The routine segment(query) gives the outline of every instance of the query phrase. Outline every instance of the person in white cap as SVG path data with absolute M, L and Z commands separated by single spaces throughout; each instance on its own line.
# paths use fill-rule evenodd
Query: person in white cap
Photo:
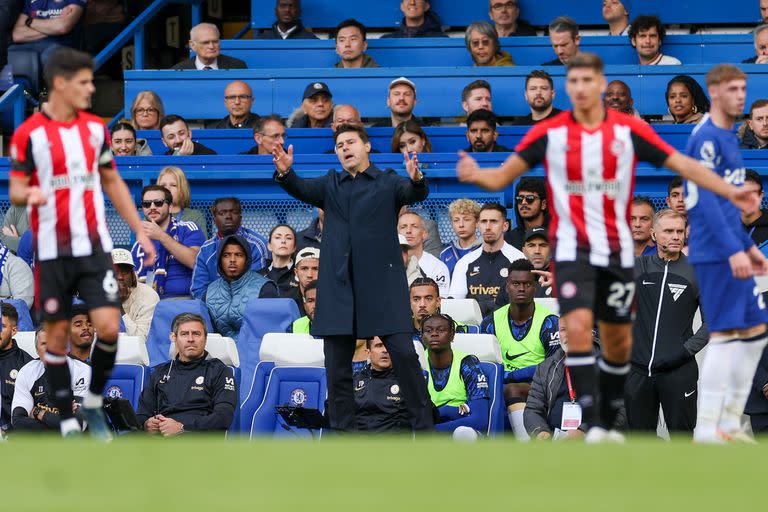
M 135 336 L 145 342 L 147 338 L 156 305 L 160 300 L 158 295 L 152 287 L 138 281 L 134 268 L 134 260 L 130 251 L 123 249 L 112 249 L 112 259 L 118 286 L 118 291 L 121 304 L 121 312 L 126 334 L 130 336 Z
M 416 95 L 416 87 L 415 83 L 405 77 L 400 77 L 390 82 L 386 103 L 391 113 L 389 119 L 382 120 L 372 125 L 372 127 L 396 127 L 401 123 L 406 121 L 413 120 L 423 127 L 426 123 L 412 114 L 417 102 Z

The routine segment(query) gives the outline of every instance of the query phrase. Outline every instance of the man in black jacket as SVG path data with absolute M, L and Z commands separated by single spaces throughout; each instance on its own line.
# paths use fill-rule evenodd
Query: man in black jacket
M 546 186 L 543 179 L 525 176 L 521 178 L 516 188 L 515 205 L 515 228 L 506 231 L 504 235 L 505 241 L 517 249 L 522 249 L 526 233 L 537 227 L 548 229 L 550 219 L 549 218 Z
M 301 15 L 301 5 L 300 0 L 277 0 L 275 7 L 275 15 L 277 19 L 270 29 L 267 29 L 256 35 L 256 39 L 319 39 L 316 35 L 305 29 L 300 19 Z
M 0 334 L 0 394 L 2 401 L 2 406 L 0 410 L 0 430 L 9 430 L 11 426 L 11 405 L 15 388 L 15 383 L 20 369 L 28 362 L 34 358 L 19 347 L 13 338 L 17 334 L 18 313 L 13 305 L 3 302 L 0 306 L 2 317 L 2 330 Z
M 401 0 L 401 4 L 400 8 L 404 16 L 400 24 L 392 33 L 384 34 L 381 38 L 401 38 L 424 37 L 447 37 L 447 35 L 443 32 L 439 16 L 430 9 L 430 3 L 426 0 Z
M 186 432 L 225 431 L 232 422 L 237 404 L 237 392 L 233 373 L 219 360 L 211 357 L 205 350 L 207 327 L 202 317 L 192 313 L 183 313 L 173 318 L 171 340 L 176 345 L 177 355 L 173 360 L 156 366 L 151 374 L 149 383 L 142 392 L 137 411 L 137 419 L 147 433 L 172 437 Z
M 163 143 L 168 149 L 164 155 L 215 155 L 216 152 L 200 143 L 196 142 L 192 140 L 192 133 L 186 121 L 183 117 L 176 115 L 168 115 L 161 119 L 159 126 Z
M 629 426 L 631 430 L 655 432 L 658 422 L 660 405 L 663 410 L 668 431 L 692 432 L 696 424 L 698 367 L 694 357 L 706 344 L 709 336 L 706 324 L 702 323 L 697 332 L 693 333 L 693 319 L 700 306 L 700 292 L 693 268 L 682 251 L 684 243 L 686 221 L 682 215 L 666 208 L 655 215 L 653 233 L 657 246 L 657 254 L 642 256 L 635 261 L 635 277 L 637 313 L 633 326 L 632 369 L 627 379 L 625 390 L 625 401 Z
M 246 63 L 242 60 L 224 55 L 220 54 L 220 34 L 218 29 L 215 25 L 208 23 L 201 23 L 190 29 L 190 37 L 189 46 L 191 51 L 195 52 L 196 56 L 183 60 L 175 65 L 170 69 L 177 70 L 205 70 L 228 69 L 247 69 Z
M 354 375 L 354 388 L 355 402 L 357 406 L 357 427 L 358 431 L 397 433 L 408 432 L 410 428 L 407 409 L 399 385 L 392 367 L 392 361 L 382 340 L 378 337 L 366 340 L 366 352 L 370 362 L 359 372 Z
M 754 212 L 746 213 L 742 211 L 741 216 L 743 226 L 757 246 L 762 249 L 763 244 L 768 240 L 768 210 L 760 209 Z M 751 169 L 747 169 L 745 180 L 743 187 L 748 190 L 752 190 L 759 198 L 762 205 L 763 198 L 764 194 L 761 177 L 757 172 Z

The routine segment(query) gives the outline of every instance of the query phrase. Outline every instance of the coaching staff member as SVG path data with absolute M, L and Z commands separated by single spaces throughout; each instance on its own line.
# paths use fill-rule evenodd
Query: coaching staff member
M 342 172 L 330 171 L 320 178 L 302 179 L 292 170 L 293 148 L 276 147 L 273 156 L 276 168 L 275 179 L 291 196 L 324 210 L 324 232 L 329 235 L 322 237 L 316 308 L 311 334 L 323 338 L 328 386 L 328 409 L 331 428 L 354 431 L 356 420 L 351 362 L 357 338 L 381 337 L 389 354 L 408 409 L 412 428 L 419 430 L 432 429 L 433 423 L 426 386 L 411 339 L 412 325 L 407 282 L 397 232 L 398 213 L 402 206 L 426 199 L 428 192 L 427 181 L 419 169 L 416 155 L 405 155 L 409 179 L 400 176 L 392 170 L 381 170 L 370 164 L 371 145 L 363 126 L 342 124 L 335 131 L 335 151 L 343 168 Z

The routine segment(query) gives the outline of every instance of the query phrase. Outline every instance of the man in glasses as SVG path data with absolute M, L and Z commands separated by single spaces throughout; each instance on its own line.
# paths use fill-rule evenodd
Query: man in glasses
M 131 251 L 139 280 L 154 288 L 161 299 L 176 297 L 189 297 L 192 274 L 198 252 L 205 241 L 204 235 L 197 225 L 191 222 L 179 221 L 171 217 L 170 208 L 172 197 L 169 190 L 159 185 L 150 185 L 143 188 L 141 207 L 144 219 L 141 223 L 143 233 L 154 242 L 157 257 L 152 265 L 145 265 L 144 260 L 145 254 L 141 246 L 135 243 Z
M 277 145 L 283 146 L 286 139 L 286 129 L 285 124 L 281 117 L 275 114 L 259 118 L 253 128 L 253 135 L 256 145 L 251 148 L 246 152 L 239 153 L 241 154 L 262 155 L 271 155 Z
M 526 232 L 534 228 L 543 226 L 548 229 L 549 221 L 546 187 L 543 180 L 539 178 L 523 177 L 519 182 L 515 199 L 515 213 L 516 227 L 505 234 L 506 242 L 516 248 L 522 250 Z
M 204 70 L 227 69 L 247 69 L 246 63 L 242 60 L 224 55 L 220 54 L 220 34 L 218 29 L 215 25 L 208 23 L 201 23 L 190 29 L 190 36 L 189 47 L 191 51 L 195 53 L 195 56 L 184 60 L 173 66 L 172 69 L 177 70 Z
M 207 128 L 214 129 L 254 128 L 259 120 L 259 116 L 251 112 L 252 105 L 254 100 L 252 90 L 247 83 L 238 80 L 228 84 L 224 92 L 224 103 L 229 115 L 208 125 Z
M 519 19 L 520 9 L 517 0 L 489 0 L 489 14 L 490 18 L 493 22 L 499 37 L 524 36 L 537 36 L 536 30 L 525 20 Z

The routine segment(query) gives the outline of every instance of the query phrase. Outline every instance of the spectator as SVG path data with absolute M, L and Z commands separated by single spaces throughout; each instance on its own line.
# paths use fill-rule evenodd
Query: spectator
M 170 338 L 176 349 L 177 354 L 173 360 L 156 366 L 151 373 L 149 384 L 144 387 L 137 410 L 137 419 L 148 434 L 161 434 L 166 438 L 189 432 L 224 432 L 231 425 L 237 405 L 237 391 L 233 373 L 219 359 L 213 358 L 205 351 L 207 328 L 203 317 L 190 313 L 182 313 L 174 318 Z
M 412 119 L 398 124 L 395 128 L 392 139 L 392 153 L 401 153 L 403 152 L 420 154 L 432 152 L 432 145 L 426 133 L 419 123 Z
M 628 32 L 630 42 L 637 52 L 640 65 L 681 65 L 681 62 L 676 58 L 662 54 L 660 49 L 666 34 L 666 32 L 659 18 L 655 16 L 639 15 L 632 22 Z
M 618 36 L 624 36 L 628 34 L 630 28 L 629 23 L 629 10 L 631 7 L 630 0 L 603 0 L 602 13 L 604 20 L 608 23 L 609 35 Z
M 499 37 L 493 25 L 485 21 L 475 21 L 465 30 L 465 44 L 476 67 L 489 66 L 515 66 L 513 58 L 508 52 L 501 50 L 501 45 L 499 41 Z
M 459 259 L 476 249 L 481 243 L 477 235 L 477 225 L 481 206 L 474 200 L 462 198 L 455 200 L 449 205 L 448 210 L 453 231 L 456 236 L 456 240 L 451 242 L 440 254 L 440 259 L 446 265 L 452 276 L 454 268 Z
M 175 115 L 166 115 L 160 122 L 160 129 L 163 144 L 168 148 L 165 155 L 214 155 L 218 153 L 198 142 L 192 141 L 192 133 L 183 117 Z
M 489 14 L 490 18 L 493 22 L 499 37 L 522 36 L 537 36 L 536 30 L 526 21 L 519 18 L 520 12 L 519 6 L 517 0 L 489 0 Z
M 551 76 L 545 70 L 535 70 L 527 75 L 525 83 L 525 99 L 530 109 L 530 114 L 526 116 L 515 119 L 513 125 L 523 125 L 528 126 L 553 117 L 562 111 L 554 107 L 552 103 L 555 96 L 555 92 Z
M 630 224 L 632 231 L 632 236 L 634 243 L 634 254 L 636 258 L 647 255 L 657 253 L 655 241 L 652 236 L 652 231 L 654 220 L 655 208 L 649 198 L 642 196 L 637 196 L 632 201 L 630 213 Z
M 418 259 L 415 255 L 410 255 L 410 246 L 406 238 L 402 235 L 398 233 L 398 238 L 406 274 L 407 284 L 410 286 L 419 279 L 428 279 L 418 264 Z
M 657 242 L 657 253 L 639 257 L 635 263 L 636 315 L 633 323 L 631 369 L 626 383 L 625 404 L 629 429 L 655 433 L 659 419 L 659 407 L 663 408 L 666 425 L 670 432 L 692 432 L 696 422 L 698 369 L 695 356 L 707 343 L 709 334 L 706 324 L 702 324 L 694 334 L 692 327 L 695 315 L 700 306 L 700 293 L 693 267 L 682 252 L 685 239 L 686 218 L 678 213 L 666 208 L 654 216 L 653 232 Z
M 504 232 L 508 229 L 509 223 L 506 218 L 506 209 L 497 203 L 486 203 L 480 210 L 478 223 L 483 239 L 482 246 L 462 257 L 456 264 L 452 277 L 449 297 L 457 299 L 470 298 L 477 300 L 483 315 L 488 315 L 494 308 L 494 302 L 498 293 L 507 274 L 507 269 L 511 262 L 524 257 L 521 252 L 504 241 Z
M 290 288 L 290 291 L 283 297 L 292 298 L 296 303 L 302 316 L 308 315 L 305 309 L 306 290 L 310 283 L 317 280 L 318 276 L 320 260 L 320 249 L 314 248 L 306 248 L 298 251 L 296 257 L 296 262 L 294 268 L 295 279 L 297 286 Z
M 152 91 L 141 91 L 136 96 L 130 109 L 131 117 L 131 122 L 136 130 L 151 130 L 160 129 L 160 121 L 165 115 L 164 109 L 162 101 L 158 95 Z
M 270 256 L 267 247 L 267 242 L 262 236 L 251 230 L 242 226 L 242 211 L 239 199 L 232 197 L 216 198 L 211 208 L 214 223 L 217 229 L 216 234 L 202 245 L 194 264 L 191 291 L 193 298 L 203 299 L 209 284 L 218 278 L 218 262 L 216 256 L 223 238 L 232 235 L 238 235 L 247 240 L 251 248 L 252 262 L 251 270 L 259 270 L 265 267 Z
M 665 96 L 668 106 L 669 111 L 675 124 L 697 124 L 709 109 L 710 103 L 700 85 L 692 77 L 685 75 L 678 75 L 668 82 Z
M 678 176 L 674 176 L 668 185 L 668 193 L 665 202 L 668 208 L 673 210 L 685 216 L 687 215 L 685 204 L 685 198 L 683 190 L 683 184 L 682 179 Z
M 87 2 L 86 0 L 25 0 L 21 14 L 17 18 L 11 34 L 14 45 L 10 48 L 31 50 L 37 53 L 43 67 L 54 50 L 62 46 L 76 48 L 80 45 L 82 18 Z
M 465 426 L 481 432 L 486 430 L 488 422 L 490 401 L 487 377 L 484 373 L 476 356 L 468 355 L 453 349 L 451 345 L 455 335 L 455 321 L 448 315 L 437 313 L 425 318 L 422 322 L 422 342 L 427 349 L 427 386 L 432 402 L 439 412 L 439 418 L 434 426 L 437 431 L 452 432 L 458 427 Z
M 33 358 L 19 347 L 14 338 L 18 331 L 18 312 L 14 306 L 5 302 L 0 305 L 2 316 L 2 330 L 0 334 L 0 384 L 0 398 L 1 402 L 0 415 L 0 431 L 7 431 L 11 429 L 11 406 L 17 377 L 21 368 Z
M 561 16 L 552 21 L 549 26 L 549 35 L 550 41 L 557 58 L 541 64 L 545 66 L 557 66 L 566 65 L 570 59 L 579 53 L 580 37 L 578 24 L 572 18 L 565 16 Z
M 759 5 L 761 16 L 762 22 L 764 23 L 768 23 L 768 0 L 759 0 Z
M 471 114 L 474 110 L 483 109 L 492 111 L 492 101 L 491 86 L 486 80 L 476 80 L 467 85 L 462 91 L 462 108 L 467 115 Z
M 293 322 L 290 329 L 292 333 L 310 334 L 311 326 L 313 320 L 316 303 L 316 296 L 317 280 L 313 280 L 308 283 L 304 290 L 303 301 L 304 310 L 306 314 Z
M 141 205 L 144 218 L 141 224 L 145 234 L 154 242 L 156 253 L 155 261 L 150 267 L 144 266 L 144 252 L 139 243 L 135 243 L 131 251 L 140 281 L 146 283 L 156 291 L 161 299 L 176 297 L 184 298 L 190 296 L 190 287 L 195 260 L 205 239 L 201 230 L 192 222 L 179 221 L 171 217 L 170 212 L 172 196 L 169 190 L 159 185 L 148 185 L 143 188 Z
M 758 26 L 753 32 L 755 52 L 755 56 L 742 61 L 742 63 L 752 63 L 763 64 L 768 63 L 768 29 L 768 25 L 764 20 L 764 24 Z
M 467 118 L 467 129 L 466 136 L 471 145 L 464 151 L 469 152 L 511 152 L 511 149 L 497 143 L 498 134 L 497 129 L 497 119 L 494 113 L 484 109 L 479 109 L 472 112 Z
M 404 399 L 400 395 L 399 384 L 392 366 L 392 361 L 382 340 L 378 337 L 366 339 L 366 352 L 369 360 L 360 371 L 355 373 L 354 380 L 356 384 L 354 390 L 355 400 L 357 408 L 357 430 L 363 432 L 390 433 L 411 433 L 411 427 Z
M 391 112 L 390 119 L 386 119 L 373 124 L 372 127 L 395 127 L 401 123 L 412 119 L 422 126 L 425 126 L 425 122 L 413 115 L 413 111 L 417 102 L 416 95 L 416 85 L 410 80 L 404 77 L 400 77 L 390 82 L 386 103 Z
M 246 83 L 239 80 L 235 80 L 227 85 L 224 92 L 224 104 L 229 114 L 221 119 L 207 125 L 206 128 L 215 129 L 252 128 L 256 126 L 259 119 L 258 115 L 251 112 L 254 100 L 251 87 Z
M 197 225 L 202 232 L 204 237 L 207 238 L 207 225 L 205 217 L 200 210 L 190 208 L 191 202 L 191 192 L 189 184 L 185 174 L 181 168 L 173 166 L 166 166 L 159 173 L 156 184 L 164 187 L 170 191 L 172 196 L 172 202 L 170 208 L 170 213 L 173 218 L 178 221 L 192 222 Z
M 6 211 L 3 220 L 2 230 L 0 233 L 0 242 L 12 251 L 17 252 L 19 247 L 21 236 L 29 230 L 29 223 L 26 206 L 18 206 L 11 204 Z
M 278 298 L 279 294 L 276 283 L 265 277 L 255 270 L 251 270 L 252 259 L 249 243 L 243 238 L 237 235 L 229 235 L 220 244 L 217 258 L 220 277 L 209 285 L 206 294 L 206 303 L 217 328 L 218 332 L 237 341 L 247 303 L 254 298 Z
M 435 281 L 439 288 L 440 296 L 446 297 L 450 286 L 450 272 L 447 267 L 441 260 L 424 250 L 424 244 L 428 236 L 422 217 L 417 213 L 412 211 L 407 211 L 400 214 L 398 221 L 398 233 L 405 237 L 409 246 L 409 256 L 416 256 L 419 262 L 419 266 L 424 274 Z
M 355 124 L 361 126 L 363 126 L 362 120 L 359 111 L 353 105 L 337 105 L 334 109 L 332 120 L 330 127 L 334 131 L 343 124 Z
M 404 16 L 400 24 L 393 32 L 382 35 L 381 38 L 403 38 L 426 37 L 448 37 L 442 30 L 440 19 L 438 15 L 430 9 L 430 3 L 426 0 L 401 0 L 400 8 Z
M 60 431 L 60 419 L 59 412 L 51 395 L 44 364 L 42 360 L 46 347 L 46 334 L 42 327 L 35 332 L 35 346 L 39 359 L 34 359 L 30 361 L 19 370 L 16 379 L 11 408 L 12 414 L 11 418 L 13 429 L 17 431 Z M 86 364 L 72 357 L 67 357 L 66 361 L 69 368 L 71 386 L 74 398 L 72 406 L 74 411 L 79 407 L 90 383 L 91 375 L 91 368 Z
M 95 333 L 88 309 L 84 304 L 73 304 L 71 312 L 69 334 L 69 355 L 74 358 L 86 364 L 90 364 L 91 349 L 95 338 Z
M 292 128 L 320 128 L 329 127 L 332 121 L 333 104 L 332 99 L 332 93 L 326 84 L 322 82 L 314 82 L 306 86 L 303 95 L 303 100 L 300 108 L 294 111 L 288 121 L 288 126 Z
M 297 233 L 297 241 L 296 246 L 297 252 L 302 250 L 305 248 L 315 248 L 319 249 L 322 238 L 323 229 L 324 213 L 321 208 L 316 208 L 316 215 L 308 227 Z
M 264 155 L 271 155 L 276 145 L 284 145 L 286 138 L 286 129 L 285 124 L 281 117 L 275 114 L 272 114 L 268 116 L 260 117 L 253 128 L 253 134 L 256 145 L 247 151 L 239 154 Z
M 536 227 L 542 226 L 548 229 L 550 221 L 546 187 L 543 179 L 530 177 L 522 177 L 517 185 L 515 201 L 515 215 L 516 227 L 505 233 L 505 240 L 516 249 L 522 248 L 526 232 Z
M 441 299 L 438 284 L 432 279 L 422 275 L 413 280 L 409 285 L 410 303 L 414 329 L 413 336 L 415 341 L 421 341 L 421 325 L 424 318 L 440 312 Z M 456 333 L 467 333 L 469 329 L 467 325 L 454 320 L 454 325 Z
M 189 46 L 190 50 L 196 54 L 195 56 L 184 60 L 173 66 L 172 69 L 177 70 L 206 70 L 229 69 L 247 69 L 246 63 L 239 59 L 221 54 L 220 43 L 220 34 L 217 26 L 209 23 L 201 23 L 190 29 L 190 35 Z
M 629 86 L 625 82 L 618 80 L 614 80 L 609 83 L 606 89 L 604 100 L 604 107 L 607 109 L 613 109 L 636 117 L 640 117 L 639 113 L 634 107 L 634 103 Z
M 110 142 L 112 153 L 116 156 L 151 156 L 152 152 L 148 144 L 146 139 L 138 139 L 134 127 L 126 122 L 119 122 L 111 127 L 110 132 Z
M 301 21 L 301 4 L 300 0 L 276 0 L 275 15 L 277 19 L 270 29 L 266 29 L 254 37 L 257 39 L 317 39 L 318 37 L 304 27 Z
M 524 258 L 512 262 L 508 269 L 505 282 L 509 303 L 484 318 L 481 327 L 481 332 L 495 335 L 499 343 L 504 364 L 504 399 L 510 422 L 517 439 L 524 441 L 528 439 L 523 420 L 524 409 L 532 378 L 538 365 L 559 347 L 559 337 L 558 316 L 543 305 L 534 303 L 534 294 L 537 281 L 532 263 Z
M 123 249 L 113 249 L 112 257 L 122 310 L 122 320 L 125 326 L 125 331 L 128 336 L 137 336 L 141 342 L 146 342 L 152 321 L 155 308 L 160 299 L 157 293 L 149 286 L 144 283 L 139 283 L 135 271 L 135 262 L 130 251 Z
M 29 265 L 23 260 L 11 252 L 10 249 L 0 243 L 0 299 L 18 299 L 24 301 L 29 309 L 32 307 L 35 296 L 35 280 Z
M 742 222 L 745 228 L 756 245 L 762 250 L 762 246 L 768 238 L 768 210 L 763 209 L 759 209 L 751 213 L 746 213 L 742 211 L 741 216 Z M 744 183 L 742 187 L 756 194 L 760 200 L 761 206 L 764 198 L 762 179 L 758 173 L 751 169 L 747 169 Z
M 272 255 L 272 259 L 268 261 L 266 266 L 259 271 L 261 274 L 277 284 L 281 296 L 288 296 L 292 294 L 292 289 L 299 287 L 295 277 L 293 257 L 296 251 L 296 232 L 292 227 L 286 224 L 281 224 L 276 226 L 270 231 L 267 248 Z
M 757 367 L 752 386 L 745 408 L 745 412 L 749 417 L 752 431 L 755 436 L 763 436 L 768 430 L 768 350 L 764 350 Z M 766 2 L 766 9 L 768 12 L 768 2 Z
M 379 67 L 373 58 L 364 53 L 367 49 L 367 31 L 365 26 L 361 23 L 354 19 L 348 19 L 343 21 L 336 27 L 334 36 L 336 52 L 339 56 L 341 60 L 333 66 L 337 68 L 375 68 Z
M 544 298 L 552 296 L 552 288 L 551 283 L 545 284 L 549 279 L 548 274 L 552 274 L 552 247 L 549 242 L 548 232 L 546 228 L 539 226 L 526 231 L 522 251 L 525 257 L 533 266 L 535 275 L 542 276 L 537 279 L 534 294 L 534 298 Z M 500 293 L 497 302 L 497 306 L 502 294 Z M 506 299 L 508 302 L 509 298 L 507 295 Z
M 742 125 L 739 131 L 740 139 L 740 148 L 745 149 L 764 149 L 768 148 L 768 100 L 764 99 L 758 99 L 751 104 L 749 112 L 749 117 Z

